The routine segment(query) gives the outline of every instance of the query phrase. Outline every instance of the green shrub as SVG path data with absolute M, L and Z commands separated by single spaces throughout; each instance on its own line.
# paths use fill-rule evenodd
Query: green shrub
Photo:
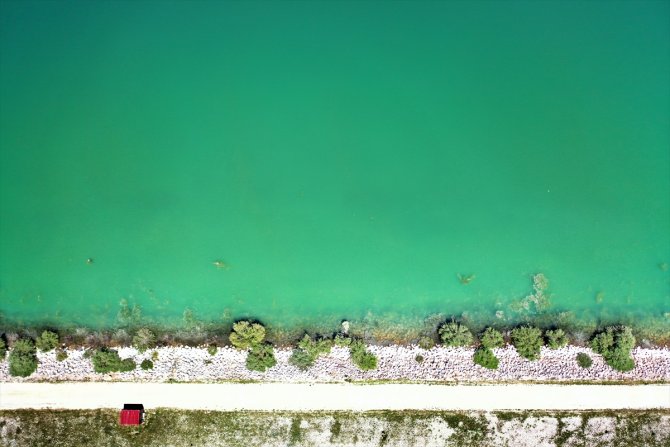
M 428 350 L 434 347 L 436 343 L 435 344 L 435 340 L 431 337 L 427 336 L 422 336 L 418 341 L 418 346 L 423 349 Z
M 366 351 L 356 353 L 352 353 L 352 360 L 355 365 L 360 369 L 364 371 L 377 369 L 377 363 L 378 359 L 374 354 L 366 350 Z
M 602 355 L 608 365 L 617 371 L 626 372 L 634 369 L 635 364 L 630 352 L 635 345 L 635 339 L 630 328 L 623 326 L 616 326 L 612 327 L 608 327 L 602 332 L 596 335 L 591 342 L 591 347 L 594 352 Z
M 313 339 L 307 334 L 305 334 L 302 340 L 298 344 L 298 348 L 294 350 L 289 360 L 290 363 L 302 370 L 305 370 L 311 367 L 319 356 L 327 354 L 330 352 L 333 345 L 333 341 L 326 339 Z
M 334 339 L 333 342 L 334 345 L 342 347 L 347 347 L 351 345 L 352 339 L 349 337 L 345 335 L 339 334 L 337 334 Z
M 578 353 L 576 357 L 577 362 L 579 366 L 586 369 L 591 367 L 593 362 L 591 358 L 588 354 L 584 353 Z
M 36 347 L 41 351 L 46 352 L 50 351 L 54 349 L 58 346 L 59 342 L 59 338 L 57 334 L 53 332 L 45 330 L 36 340 Z
M 132 345 L 141 353 L 147 350 L 155 347 L 157 340 L 155 334 L 150 330 L 146 328 L 140 328 L 136 333 L 132 340 Z
M 137 365 L 136 365 L 135 361 L 131 358 L 127 358 L 122 360 L 121 361 L 119 372 L 127 372 L 135 370 Z
M 607 364 L 614 369 L 621 372 L 627 372 L 632 370 L 635 368 L 635 364 L 634 360 L 630 354 L 630 351 L 618 347 L 613 350 L 609 356 L 605 357 Z
M 148 370 L 153 369 L 154 365 L 152 361 L 148 359 L 146 359 L 141 362 L 141 369 L 146 370 Z
M 9 356 L 9 372 L 11 376 L 25 377 L 29 376 L 36 371 L 38 364 L 38 360 L 36 354 L 36 348 L 34 342 L 30 339 L 18 339 L 12 346 Z
M 489 348 L 483 347 L 479 347 L 475 352 L 473 358 L 474 363 L 486 368 L 491 369 L 498 369 L 499 360 Z
M 313 339 L 307 334 L 305 334 L 302 340 L 298 344 L 298 348 L 306 352 L 315 358 L 321 355 L 329 354 L 334 343 L 330 340 L 326 339 Z
M 289 363 L 304 371 L 310 368 L 315 363 L 315 358 L 308 353 L 301 349 L 297 348 L 293 350 L 292 354 L 289 359 Z
M 352 339 L 351 343 L 349 347 L 351 353 L 364 351 L 366 350 L 366 346 L 364 342 L 362 340 L 358 339 Z
M 543 345 L 542 333 L 540 329 L 528 326 L 522 326 L 512 330 L 511 336 L 513 345 L 514 345 L 519 355 L 529 360 L 533 361 L 539 359 L 540 355 L 540 350 Z
M 467 346 L 472 344 L 473 336 L 469 329 L 465 326 L 459 323 L 453 322 L 447 322 L 440 327 L 438 332 L 443 345 L 448 346 Z
M 155 362 L 159 359 L 159 355 L 158 351 L 154 350 L 152 353 L 152 361 Z
M 59 347 L 56 351 L 56 360 L 60 362 L 65 361 L 68 357 L 68 355 L 66 351 L 60 348 Z
M 615 333 L 615 343 L 617 347 L 622 349 L 626 351 L 630 351 L 635 347 L 636 341 L 634 336 L 630 327 L 622 326 Z
M 98 373 L 121 372 L 133 371 L 136 367 L 135 362 L 130 358 L 124 359 L 122 360 L 119 356 L 116 350 L 106 348 L 102 348 L 95 351 L 91 358 L 94 367 L 94 371 Z
M 488 349 L 499 348 L 505 345 L 504 339 L 501 333 L 497 330 L 493 328 L 487 327 L 480 337 L 481 343 L 483 347 Z
M 218 347 L 214 344 L 210 344 L 207 349 L 207 352 L 212 356 L 216 355 L 216 354 L 218 351 Z
M 590 343 L 592 350 L 597 353 L 603 355 L 607 353 L 613 348 L 614 344 L 614 328 L 608 327 L 606 330 L 600 333 L 596 334 Z
M 2 337 L 0 337 L 0 361 L 3 361 L 5 358 L 7 350 L 6 346 L 7 346 L 4 338 Z
M 568 342 L 567 336 L 563 330 L 559 328 L 555 330 L 549 330 L 545 332 L 545 336 L 547 341 L 547 345 L 552 349 L 557 349 L 566 346 Z
M 418 363 L 423 363 L 425 359 L 424 358 L 422 355 L 418 354 L 417 356 L 416 354 L 415 361 Z
M 353 363 L 360 369 L 364 371 L 369 370 L 373 370 L 377 368 L 377 357 L 373 354 L 367 351 L 365 344 L 359 340 L 355 340 L 351 342 L 350 350 L 351 358 Z
M 248 321 L 241 321 L 233 324 L 233 331 L 230 335 L 229 338 L 233 346 L 239 349 L 248 349 L 261 344 L 265 340 L 266 330 L 262 325 L 257 323 L 251 323 Z
M 624 350 L 631 350 L 635 345 L 635 339 L 630 328 L 625 326 L 612 326 L 606 328 L 604 331 L 596 335 L 591 342 L 591 347 L 595 352 L 604 356 L 610 351 L 615 348 L 620 348 Z
M 272 345 L 266 344 L 259 344 L 251 347 L 246 360 L 246 366 L 248 370 L 263 372 L 277 364 L 274 354 L 274 349 Z

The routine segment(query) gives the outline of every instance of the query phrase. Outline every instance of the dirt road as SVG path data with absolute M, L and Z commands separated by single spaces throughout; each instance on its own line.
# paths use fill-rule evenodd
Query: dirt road
M 470 410 L 543 409 L 549 410 L 578 409 L 613 409 L 626 408 L 635 409 L 670 408 L 670 385 L 538 385 L 526 384 L 504 385 L 460 385 L 456 386 L 409 384 L 356 385 L 350 384 L 283 384 L 277 383 L 225 384 L 111 383 L 0 383 L 0 409 L 37 408 L 87 409 L 94 408 L 119 408 L 125 403 L 143 403 L 147 408 L 166 407 L 186 409 L 235 410 L 336 410 L 425 409 Z

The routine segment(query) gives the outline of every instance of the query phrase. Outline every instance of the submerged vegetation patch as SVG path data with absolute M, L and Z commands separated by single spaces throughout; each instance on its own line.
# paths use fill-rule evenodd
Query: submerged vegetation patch
M 642 336 L 643 346 L 650 346 L 653 339 L 662 344 L 670 340 L 670 324 L 665 317 L 662 323 L 649 329 L 640 325 L 633 328 L 621 324 L 608 327 L 581 324 L 568 312 L 549 314 L 549 281 L 543 273 L 532 276 L 533 293 L 524 298 L 520 310 L 529 311 L 533 302 L 536 314 L 522 313 L 523 323 L 515 325 L 498 311 L 494 324 L 481 326 L 468 314 L 448 319 L 442 314 L 431 315 L 415 326 L 402 326 L 402 335 L 398 326 L 368 316 L 360 322 L 341 321 L 341 331 L 334 332 L 331 327 L 317 331 L 307 328 L 284 329 L 266 326 L 255 320 L 234 320 L 230 312 L 225 313 L 221 322 L 205 323 L 197 320 L 190 309 L 184 310 L 183 327 L 172 330 L 143 324 L 141 308 L 122 299 L 118 314 L 119 328 L 108 331 L 90 331 L 84 328 L 65 329 L 53 331 L 7 325 L 0 314 L 0 361 L 9 345 L 11 375 L 25 377 L 31 375 L 37 368 L 35 346 L 45 353 L 58 347 L 57 356 L 60 361 L 67 359 L 63 346 L 88 348 L 87 357 L 91 357 L 95 371 L 101 373 L 131 371 L 137 367 L 131 359 L 120 359 L 114 347 L 132 345 L 141 353 L 159 346 L 178 345 L 205 347 L 211 356 L 215 356 L 219 346 L 231 345 L 247 353 L 246 368 L 252 371 L 264 372 L 277 364 L 274 347 L 293 346 L 290 364 L 304 371 L 312 367 L 319 356 L 328 354 L 333 346 L 348 347 L 353 364 L 363 371 L 376 370 L 378 360 L 375 354 L 367 349 L 367 344 L 413 344 L 425 349 L 431 349 L 437 340 L 447 347 L 478 347 L 473 356 L 473 363 L 489 369 L 497 369 L 499 361 L 492 349 L 503 347 L 507 341 L 513 345 L 520 356 L 532 361 L 538 360 L 545 342 L 554 350 L 572 343 L 578 346 L 589 345 L 595 353 L 603 355 L 608 365 L 618 371 L 631 371 L 635 365 L 630 353 L 636 342 L 634 331 Z M 417 364 L 424 358 L 416 356 Z
M 600 318 L 588 313 L 576 313 L 547 306 L 541 310 L 521 304 L 508 309 L 492 311 L 473 311 L 455 315 L 446 312 L 422 316 L 399 314 L 378 315 L 370 313 L 359 319 L 349 319 L 352 329 L 348 336 L 360 339 L 369 344 L 418 344 L 425 349 L 432 347 L 438 339 L 437 329 L 447 321 L 456 321 L 474 333 L 479 333 L 489 326 L 502 331 L 509 330 L 519 325 L 530 325 L 546 330 L 559 328 L 563 330 L 571 344 L 582 346 L 598 331 L 609 325 L 625 325 L 632 328 L 634 335 L 645 346 L 670 346 L 670 312 L 642 317 L 635 315 Z M 229 337 L 237 320 L 229 308 L 215 318 L 198 318 L 192 310 L 186 309 L 181 323 L 167 325 L 144 316 L 140 306 L 124 299 L 120 302 L 116 326 L 96 329 L 72 325 L 60 326 L 55 322 L 46 320 L 28 325 L 22 322 L 9 319 L 0 312 L 0 334 L 6 334 L 5 342 L 10 342 L 21 336 L 36 340 L 44 330 L 55 331 L 59 337 L 59 342 L 69 347 L 78 346 L 125 346 L 132 344 L 149 349 L 154 342 L 163 346 L 170 345 L 199 346 L 213 344 L 224 346 L 231 344 Z M 321 334 L 328 338 L 333 335 L 333 329 L 341 318 L 333 315 L 319 320 L 305 320 L 304 324 L 264 324 L 264 339 L 276 346 L 293 346 L 306 332 L 311 335 Z M 548 299 L 546 278 L 533 276 L 533 293 L 520 301 L 533 304 L 525 298 L 540 294 Z M 151 332 L 139 332 L 142 328 Z

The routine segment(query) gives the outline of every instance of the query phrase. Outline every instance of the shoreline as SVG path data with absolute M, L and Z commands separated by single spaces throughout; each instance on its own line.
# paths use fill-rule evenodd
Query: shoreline
M 229 335 L 235 322 L 245 320 L 262 323 L 267 331 L 266 340 L 278 347 L 290 347 L 306 333 L 329 338 L 340 331 L 340 325 L 344 320 L 351 324 L 350 335 L 363 340 L 368 344 L 381 346 L 394 345 L 411 346 L 424 336 L 434 337 L 441 323 L 453 320 L 461 322 L 474 333 L 479 333 L 489 326 L 505 332 L 521 325 L 529 325 L 545 330 L 559 327 L 565 331 L 572 344 L 583 345 L 598 331 L 608 326 L 629 326 L 642 347 L 670 347 L 670 312 L 659 314 L 649 314 L 643 317 L 610 316 L 602 318 L 596 315 L 578 316 L 572 311 L 547 310 L 530 314 L 515 314 L 510 312 L 480 314 L 476 312 L 465 312 L 459 315 L 442 312 L 419 316 L 369 313 L 361 318 L 329 315 L 324 319 L 304 319 L 292 323 L 280 324 L 265 322 L 245 313 L 239 314 L 235 317 L 227 313 L 221 320 L 204 320 L 195 318 L 192 312 L 186 312 L 180 325 L 163 324 L 143 317 L 139 306 L 124 306 L 120 312 L 117 325 L 94 327 L 75 323 L 65 324 L 53 321 L 22 322 L 0 315 L 0 334 L 36 338 L 44 329 L 59 333 L 62 343 L 71 347 L 83 347 L 99 345 L 122 347 L 130 344 L 134 332 L 141 328 L 147 328 L 154 332 L 163 346 L 197 346 L 214 343 L 220 346 L 229 346 Z
M 94 372 L 90 359 L 84 357 L 85 349 L 67 349 L 68 357 L 64 362 L 56 360 L 56 352 L 38 353 L 39 365 L 37 371 L 27 378 L 11 377 L 7 361 L 0 362 L 0 383 L 73 382 L 148 382 L 158 383 L 179 382 L 234 382 L 293 383 L 388 383 L 393 381 L 430 384 L 541 383 L 594 383 L 607 382 L 638 383 L 643 382 L 670 383 L 670 348 L 634 348 L 631 353 L 637 366 L 632 371 L 624 373 L 615 371 L 606 364 L 603 358 L 587 348 L 570 345 L 559 349 L 542 348 L 540 359 L 532 362 L 520 357 L 512 345 L 492 350 L 501 361 L 498 370 L 491 370 L 475 365 L 472 358 L 475 348 L 454 348 L 438 346 L 427 350 L 416 346 L 385 346 L 367 345 L 368 350 L 379 358 L 377 370 L 361 371 L 351 362 L 348 348 L 334 347 L 329 354 L 319 357 L 313 367 L 303 372 L 288 362 L 292 349 L 275 348 L 277 365 L 264 372 L 249 371 L 245 365 L 247 352 L 228 347 L 219 348 L 215 355 L 210 355 L 205 347 L 160 347 L 140 353 L 133 347 L 118 347 L 119 356 L 133 358 L 138 364 L 158 353 L 153 369 L 145 370 L 138 368 L 130 372 L 98 374 Z M 587 370 L 578 366 L 574 357 L 581 352 L 589 353 L 594 364 Z M 417 354 L 425 359 L 420 363 L 416 361 Z

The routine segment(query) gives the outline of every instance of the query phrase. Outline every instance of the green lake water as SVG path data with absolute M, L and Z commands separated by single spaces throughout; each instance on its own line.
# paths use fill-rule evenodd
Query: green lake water
M 186 308 L 198 319 L 253 316 L 275 325 L 379 315 L 393 319 L 468 312 L 492 319 L 498 309 L 512 316 L 510 305 L 532 292 L 532 274 L 543 272 L 549 280 L 552 308 L 598 319 L 659 317 L 670 311 L 670 11 L 669 2 L 488 2 L 147 2 L 3 1 L 0 7 L 0 311 L 8 321 L 114 326 L 121 300 L 140 305 L 145 319 L 164 324 L 179 322 Z M 460 284 L 458 274 L 476 276 L 469 285 Z

